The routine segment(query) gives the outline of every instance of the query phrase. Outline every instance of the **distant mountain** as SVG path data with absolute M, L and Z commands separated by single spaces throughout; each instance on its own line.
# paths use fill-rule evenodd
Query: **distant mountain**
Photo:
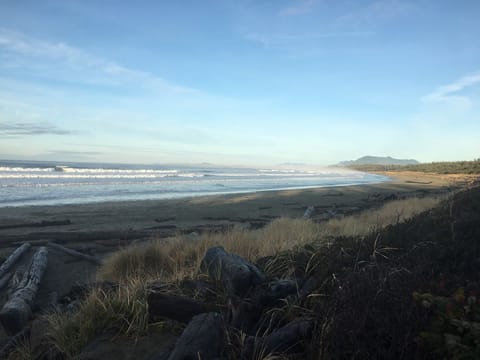
M 419 164 L 418 160 L 410 159 L 396 159 L 389 156 L 388 157 L 368 156 L 364 156 L 356 160 L 343 161 L 338 164 L 338 166 L 344 166 L 367 165 L 406 165 Z

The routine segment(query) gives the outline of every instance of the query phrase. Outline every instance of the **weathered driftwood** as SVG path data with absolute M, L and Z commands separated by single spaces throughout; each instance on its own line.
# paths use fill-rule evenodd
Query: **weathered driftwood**
M 13 293 L 19 288 L 24 286 L 23 282 L 25 273 L 28 271 L 28 265 L 30 264 L 24 264 L 17 266 L 10 279 L 6 290 L 9 299 Z
M 67 219 L 68 220 L 49 221 L 43 220 L 45 221 L 30 223 L 13 224 L 5 225 L 0 225 L 0 230 L 7 229 L 17 228 L 34 227 L 42 227 L 55 226 L 70 225 L 71 221 Z
M 204 313 L 195 316 L 189 323 L 177 341 L 175 348 L 167 360 L 206 359 L 215 359 L 221 356 L 225 346 L 225 336 L 226 332 L 222 317 L 219 313 Z
M 51 242 L 50 241 L 47 245 L 53 248 L 61 251 L 72 256 L 92 262 L 98 265 L 102 265 L 102 261 L 98 258 L 97 257 L 85 254 L 72 249 L 67 248 L 59 244 Z
M 148 304 L 149 314 L 153 319 L 158 318 L 166 318 L 182 322 L 187 323 L 196 315 L 206 312 L 205 306 L 201 303 L 192 299 L 168 294 L 165 293 L 152 291 L 148 293 L 147 300 Z
M 30 247 L 30 243 L 24 243 L 13 252 L 3 263 L 0 267 L 0 290 L 8 284 L 11 275 L 9 272 L 13 266 L 20 258 L 25 252 L 27 252 Z
M 280 354 L 300 352 L 304 350 L 303 342 L 311 337 L 311 335 L 313 328 L 313 323 L 311 320 L 299 319 L 293 321 L 282 327 L 274 331 L 270 335 L 263 337 L 248 337 L 242 354 L 244 359 L 250 359 L 259 354 L 265 356 L 269 354 Z
M 312 216 L 315 209 L 314 206 L 308 206 L 303 216 L 303 219 L 310 219 Z
M 265 277 L 261 271 L 254 265 L 250 263 L 243 258 L 235 254 L 231 254 L 227 252 L 221 247 L 214 247 L 209 249 L 208 249 L 202 262 L 202 268 L 206 270 L 212 279 L 222 281 L 230 295 L 245 295 L 251 288 L 265 282 Z
M 8 334 L 14 334 L 20 331 L 27 323 L 31 314 L 31 306 L 32 306 L 44 272 L 47 266 L 48 252 L 47 247 L 41 247 L 34 255 L 29 271 L 26 272 L 21 282 L 22 287 L 18 287 L 9 300 L 5 304 L 0 313 L 0 321 Z

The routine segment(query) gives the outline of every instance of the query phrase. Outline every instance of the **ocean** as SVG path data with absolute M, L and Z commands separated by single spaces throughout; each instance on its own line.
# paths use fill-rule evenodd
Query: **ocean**
M 286 169 L 282 167 L 261 169 L 216 167 L 208 165 L 196 166 L 104 164 L 96 163 L 89 163 L 21 161 L 0 160 L 0 207 L 40 205 L 74 204 L 113 201 L 166 199 L 206 195 L 244 193 L 263 191 L 349 185 L 383 182 L 389 180 L 386 177 L 338 168 L 327 168 L 312 170 Z

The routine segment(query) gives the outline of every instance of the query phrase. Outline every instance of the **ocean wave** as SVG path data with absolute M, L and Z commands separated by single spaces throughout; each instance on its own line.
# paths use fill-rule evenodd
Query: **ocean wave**
M 129 174 L 129 173 L 133 174 L 135 173 L 142 174 L 177 174 L 181 172 L 177 169 L 160 170 L 154 169 L 120 169 L 98 168 L 78 168 L 59 165 L 58 166 L 41 168 L 35 167 L 36 168 L 24 167 L 12 167 L 0 166 L 0 172 L 11 173 L 19 172 L 22 173 L 26 173 L 30 172 L 36 173 L 40 172 L 42 173 L 46 172 L 67 173 L 97 173 L 120 174 L 124 173 Z
M 137 179 L 148 178 L 152 179 L 159 178 L 199 178 L 204 176 L 204 174 L 192 173 L 119 173 L 70 173 L 49 173 L 45 174 L 41 173 L 9 173 L 11 174 L 0 173 L 0 179 Z

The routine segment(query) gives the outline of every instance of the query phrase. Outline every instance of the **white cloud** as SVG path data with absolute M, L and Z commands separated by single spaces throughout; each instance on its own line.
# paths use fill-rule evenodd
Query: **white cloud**
M 456 107 L 464 110 L 468 110 L 471 106 L 471 99 L 466 96 L 457 94 L 466 88 L 474 85 L 480 82 L 480 73 L 474 73 L 465 76 L 457 80 L 452 83 L 447 85 L 441 86 L 436 89 L 431 93 L 423 97 L 422 99 L 424 102 L 437 103 L 445 103 L 453 105 Z
M 22 136 L 33 135 L 71 135 L 76 133 L 75 131 L 67 130 L 48 123 L 25 123 L 11 122 L 7 123 L 3 122 L 0 122 L 0 137 Z
M 291 6 L 282 9 L 279 14 L 285 16 L 292 16 L 299 15 L 311 12 L 316 3 L 318 3 L 318 0 L 304 0 L 298 1 L 294 1 L 298 4 Z
M 402 16 L 413 10 L 415 6 L 414 3 L 402 0 L 379 0 L 373 2 L 366 6 L 354 11 L 342 15 L 336 19 L 336 26 L 340 28 L 355 29 L 369 27 L 377 25 L 383 22 L 387 22 Z
M 72 73 L 77 74 L 75 80 L 90 84 L 98 83 L 112 86 L 124 84 L 134 84 L 156 90 L 178 93 L 184 93 L 199 92 L 194 89 L 173 84 L 148 72 L 126 67 L 108 59 L 104 59 L 88 52 L 61 42 L 52 42 L 40 40 L 11 30 L 0 28 L 0 48 L 9 53 L 11 60 L 25 68 L 28 68 L 36 72 L 48 75 L 48 70 L 57 75 L 63 69 L 70 73 L 66 76 L 69 80 L 73 79 Z M 10 66 L 5 59 L 0 65 L 4 67 Z M 38 60 L 43 61 L 43 65 L 38 63 Z

